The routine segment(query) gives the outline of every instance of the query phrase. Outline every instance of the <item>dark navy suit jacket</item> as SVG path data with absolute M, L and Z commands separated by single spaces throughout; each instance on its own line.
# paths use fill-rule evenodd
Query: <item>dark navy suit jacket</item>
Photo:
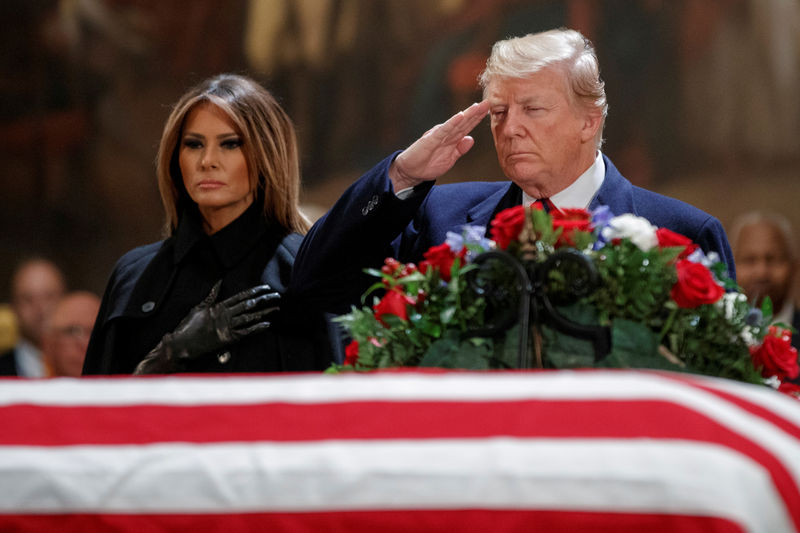
M 304 239 L 294 264 L 292 284 L 299 291 L 309 294 L 308 299 L 315 302 L 326 311 L 340 313 L 359 303 L 360 296 L 375 279 L 362 273 L 366 267 L 379 268 L 385 258 L 391 256 L 403 262 L 418 262 L 430 247 L 444 242 L 448 231 L 460 232 L 461 225 L 467 224 L 487 226 L 495 213 L 521 203 L 521 189 L 510 181 L 488 182 L 467 182 L 437 186 L 426 184 L 416 187 L 410 198 L 400 200 L 395 194 L 388 176 L 388 169 L 396 153 L 374 167 L 347 189 L 330 211 L 318 221 Z M 723 227 L 716 218 L 686 203 L 634 186 L 622 176 L 608 158 L 604 156 L 606 171 L 602 186 L 590 204 L 591 208 L 606 204 L 615 215 L 630 213 L 646 218 L 654 225 L 670 229 L 691 239 L 707 252 L 715 251 L 728 266 L 730 274 L 735 277 L 733 258 Z

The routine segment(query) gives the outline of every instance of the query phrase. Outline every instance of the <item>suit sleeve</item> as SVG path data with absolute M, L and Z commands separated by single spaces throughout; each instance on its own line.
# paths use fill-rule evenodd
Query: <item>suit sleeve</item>
M 710 217 L 700 230 L 696 242 L 706 252 L 715 252 L 719 255 L 720 261 L 724 262 L 727 266 L 729 275 L 731 279 L 736 280 L 736 276 L 735 265 L 731 248 L 724 229 L 719 221 L 715 217 Z
M 388 176 L 388 170 L 397 152 L 379 163 L 349 187 L 328 213 L 317 222 L 305 237 L 295 260 L 292 278 L 292 290 L 320 310 L 337 314 L 347 312 L 351 305 L 358 305 L 362 294 L 375 279 L 363 273 L 364 268 L 379 268 L 387 256 L 396 256 L 402 233 L 417 212 L 432 184 L 420 185 L 408 198 L 401 200 L 395 194 Z

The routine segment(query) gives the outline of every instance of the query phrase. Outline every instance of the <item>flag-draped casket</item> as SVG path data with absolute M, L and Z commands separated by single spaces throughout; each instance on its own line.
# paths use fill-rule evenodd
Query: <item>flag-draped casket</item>
M 657 372 L 588 370 L 490 373 L 393 371 L 369 374 L 67 379 L 0 381 L 0 531 L 398 531 L 649 531 L 787 532 L 800 530 L 800 402 L 763 387 L 710 378 Z

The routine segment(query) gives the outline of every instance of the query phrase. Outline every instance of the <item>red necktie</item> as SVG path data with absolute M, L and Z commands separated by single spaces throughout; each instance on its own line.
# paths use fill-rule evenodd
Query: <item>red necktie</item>
M 559 210 L 552 202 L 549 198 L 543 198 L 536 200 L 535 204 L 541 205 L 545 212 L 550 213 L 555 212 Z

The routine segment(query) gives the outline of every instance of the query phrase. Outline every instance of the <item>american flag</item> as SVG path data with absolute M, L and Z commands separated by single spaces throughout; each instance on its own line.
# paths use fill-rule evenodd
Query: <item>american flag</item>
M 741 532 L 788 532 L 800 530 L 800 402 L 769 389 L 720 379 L 652 371 L 588 370 L 581 371 L 453 372 L 392 371 L 367 374 L 314 374 L 0 380 L 0 531 L 273 531 L 410 532 L 444 531 Z

